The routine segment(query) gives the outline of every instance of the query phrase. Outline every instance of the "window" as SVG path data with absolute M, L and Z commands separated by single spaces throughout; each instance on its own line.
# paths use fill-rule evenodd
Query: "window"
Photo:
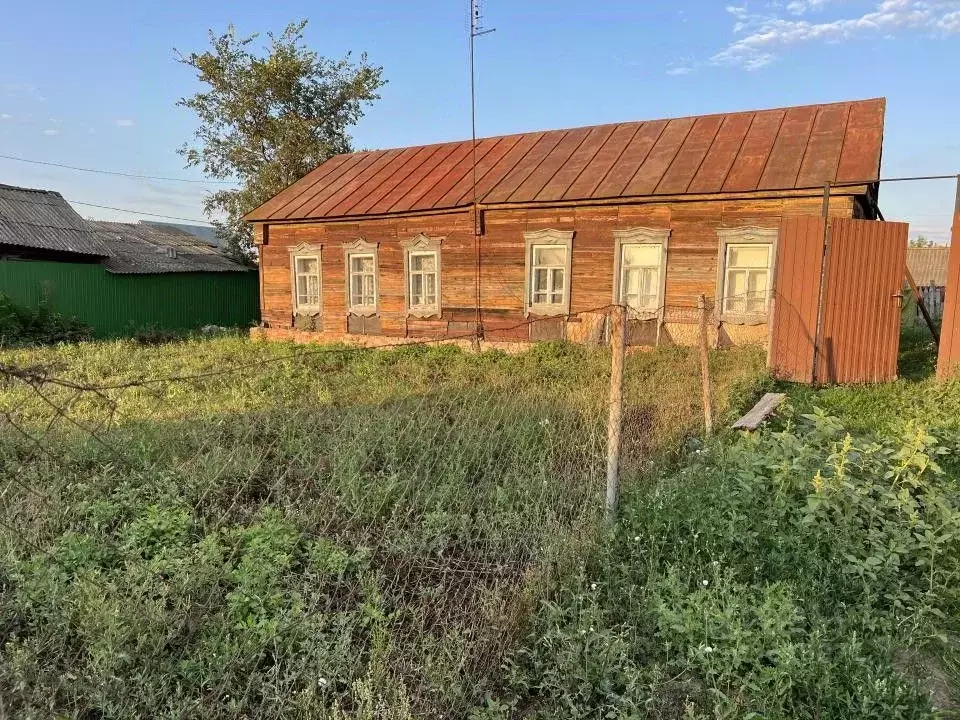
M 768 311 L 771 287 L 777 229 L 739 228 L 735 229 L 724 229 L 720 231 L 722 258 L 720 288 L 722 314 L 729 316 L 764 316 Z
M 378 307 L 378 269 L 377 244 L 359 240 L 344 246 L 346 251 L 346 279 L 347 309 L 350 314 L 361 315 L 376 315 Z
M 350 309 L 357 308 L 367 309 L 376 307 L 376 285 L 375 258 L 373 254 L 350 254 Z
M 573 232 L 550 230 L 526 233 L 528 271 L 527 278 L 527 312 L 542 315 L 568 314 L 570 303 L 570 282 L 571 256 Z
M 411 239 L 400 243 L 406 248 L 405 263 L 407 278 L 406 296 L 408 314 L 420 317 L 441 316 L 441 279 L 440 246 L 443 238 L 428 237 L 422 233 Z
M 320 314 L 322 302 L 321 281 L 321 248 L 317 245 L 301 244 L 290 249 L 291 257 L 291 282 L 294 315 L 316 315 Z
M 635 228 L 615 231 L 616 251 L 614 289 L 614 303 L 626 305 L 633 316 L 648 316 L 659 313 L 663 304 L 663 293 L 665 277 L 666 248 L 670 229 Z
M 567 251 L 565 247 L 547 246 L 538 246 L 533 246 L 532 294 L 531 303 L 535 305 L 545 304 L 559 307 L 563 306 L 565 297 L 565 277 L 567 261 Z

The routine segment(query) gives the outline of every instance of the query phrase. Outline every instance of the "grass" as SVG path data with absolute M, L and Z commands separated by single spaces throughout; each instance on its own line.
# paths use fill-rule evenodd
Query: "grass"
M 590 553 L 597 539 L 604 478 L 609 355 L 597 349 L 547 343 L 520 355 L 464 353 L 454 348 L 419 346 L 380 351 L 256 344 L 237 336 L 145 346 L 130 342 L 86 343 L 0 353 L 3 366 L 34 369 L 33 384 L 9 377 L 0 390 L 0 406 L 6 420 L 0 440 L 0 693 L 4 711 L 21 718 L 430 717 L 462 717 L 501 688 L 501 660 L 517 649 L 535 611 Z M 638 473 L 654 459 L 665 461 L 701 430 L 696 355 L 678 347 L 632 356 L 627 362 L 624 447 L 627 471 Z M 764 384 L 762 354 L 750 348 L 714 354 L 712 368 L 719 414 L 726 417 Z M 60 384 L 37 380 L 55 374 Z
M 931 376 L 931 348 L 923 335 L 905 336 L 900 380 L 886 385 L 816 389 L 786 385 L 790 403 L 769 425 L 753 435 L 723 434 L 705 445 L 689 440 L 686 455 L 630 486 L 619 524 L 564 578 L 555 594 L 540 603 L 523 646 L 509 655 L 500 688 L 474 711 L 474 719 L 539 718 L 900 718 L 955 717 L 960 704 L 960 381 L 937 383 Z

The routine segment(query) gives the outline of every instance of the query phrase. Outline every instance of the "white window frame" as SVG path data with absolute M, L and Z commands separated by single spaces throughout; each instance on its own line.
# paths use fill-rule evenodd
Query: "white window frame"
M 378 251 L 379 243 L 369 242 L 361 237 L 355 241 L 343 245 L 345 262 L 345 285 L 347 313 L 360 316 L 374 316 L 379 314 L 379 255 Z M 354 305 L 351 286 L 352 274 L 352 259 L 359 257 L 372 257 L 374 262 L 373 276 L 374 280 L 374 305 Z
M 767 322 L 770 315 L 775 284 L 777 249 L 779 233 L 778 228 L 739 227 L 718 229 L 719 249 L 716 300 L 715 306 L 719 308 L 720 320 L 735 324 L 761 324 Z M 744 312 L 728 310 L 728 300 L 726 296 L 727 274 L 727 261 L 729 248 L 747 245 L 769 245 L 769 260 L 765 309 L 757 312 Z
M 293 315 L 314 316 L 322 315 L 323 295 L 323 286 L 322 245 L 302 243 L 289 249 L 290 257 L 291 285 L 291 293 Z M 299 303 L 299 294 L 297 284 L 297 279 L 300 274 L 297 268 L 298 260 L 315 259 L 317 263 L 318 299 L 317 304 Z
M 529 232 L 524 233 L 525 243 L 525 315 L 554 316 L 569 315 L 572 283 L 571 271 L 572 265 L 572 246 L 574 231 L 563 231 L 551 229 Z M 535 250 L 544 246 L 561 247 L 565 248 L 565 262 L 563 268 L 564 279 L 563 296 L 561 303 L 535 303 L 533 275 L 535 270 L 534 261 Z
M 668 244 L 671 229 L 662 229 L 638 227 L 634 228 L 613 231 L 615 242 L 615 254 L 613 292 L 613 303 L 626 305 L 622 295 L 624 267 L 623 260 L 624 249 L 629 246 L 640 245 L 652 245 L 660 247 L 660 257 L 658 269 L 659 279 L 655 307 L 651 309 L 640 309 L 628 307 L 628 316 L 638 319 L 647 319 L 663 316 Z
M 408 315 L 421 318 L 432 317 L 442 318 L 442 281 L 441 248 L 443 237 L 432 237 L 420 233 L 413 238 L 400 243 L 405 248 L 404 257 L 404 266 L 406 311 Z M 435 259 L 436 291 L 436 301 L 432 304 L 413 305 L 412 300 L 412 257 L 416 255 L 432 255 Z

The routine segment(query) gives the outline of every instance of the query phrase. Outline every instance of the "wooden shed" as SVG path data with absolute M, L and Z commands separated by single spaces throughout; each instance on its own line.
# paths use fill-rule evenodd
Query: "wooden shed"
M 557 338 L 583 340 L 597 336 L 590 314 L 614 303 L 627 304 L 633 317 L 631 339 L 635 344 L 688 343 L 697 338 L 697 296 L 706 295 L 712 308 L 711 337 L 716 344 L 769 343 L 783 218 L 822 215 L 824 183 L 832 183 L 830 217 L 875 219 L 885 104 L 881 99 L 627 123 L 511 135 L 423 146 L 336 155 L 248 215 L 260 250 L 262 316 L 267 337 L 304 336 L 315 340 L 356 339 L 373 344 L 407 338 L 462 337 L 479 329 L 486 340 L 519 342 Z

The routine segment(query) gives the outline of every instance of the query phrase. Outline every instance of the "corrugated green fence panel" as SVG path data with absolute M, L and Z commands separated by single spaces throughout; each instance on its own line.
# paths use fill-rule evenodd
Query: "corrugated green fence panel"
M 106 337 L 131 334 L 143 329 L 186 330 L 210 324 L 225 326 L 249 326 L 259 321 L 258 277 L 256 271 L 221 273 L 179 273 L 148 275 L 118 275 L 109 273 L 99 264 L 67 263 L 36 261 L 2 260 L 0 264 L 0 293 L 7 295 L 17 304 L 33 308 L 46 299 L 54 311 L 77 318 L 93 327 L 97 335 Z

